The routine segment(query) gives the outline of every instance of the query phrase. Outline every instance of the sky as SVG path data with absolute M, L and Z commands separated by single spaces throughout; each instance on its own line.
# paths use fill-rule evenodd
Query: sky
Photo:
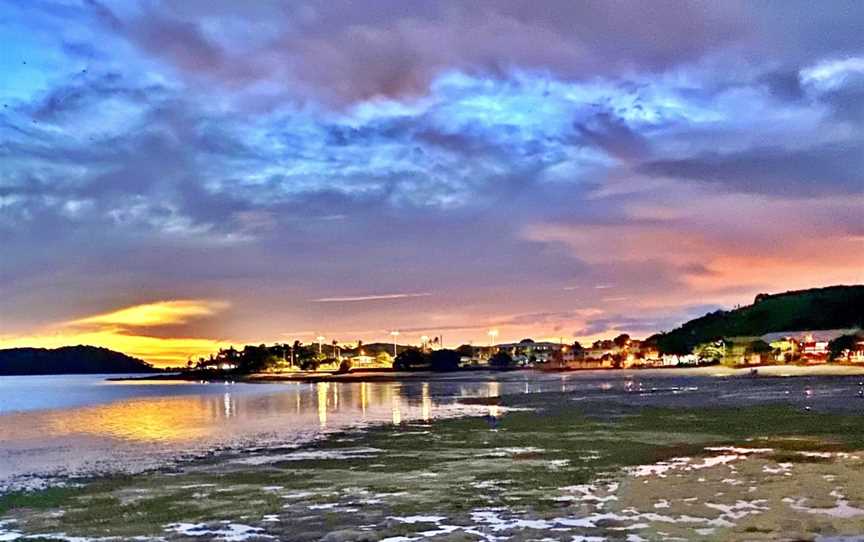
M 0 347 L 93 344 L 111 347 L 164 366 L 229 344 L 299 341 L 385 341 L 396 328 L 403 343 L 418 342 L 421 335 L 443 336 L 445 345 L 485 344 L 493 327 L 505 343 L 529 336 L 570 342 L 618 334 L 649 335 L 710 311 L 749 303 L 759 293 L 864 281 L 864 2 L 753 2 L 505 0 L 204 1 L 0 0 Z

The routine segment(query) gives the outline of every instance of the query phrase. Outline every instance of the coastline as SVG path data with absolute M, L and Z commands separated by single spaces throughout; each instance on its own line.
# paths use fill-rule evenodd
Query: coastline
M 583 374 L 588 375 L 617 374 L 664 376 L 767 377 L 863 376 L 864 365 L 824 364 L 820 365 L 767 365 L 744 367 L 730 367 L 719 365 L 692 367 L 675 367 L 628 369 L 590 369 L 556 370 L 520 369 L 504 371 L 485 368 L 469 369 L 449 372 L 376 370 L 364 370 L 345 373 L 311 372 L 269 373 L 255 373 L 247 375 L 209 374 L 180 374 L 119 377 L 105 379 L 109 381 L 169 381 L 174 380 L 212 382 L 274 383 L 297 382 L 306 383 L 329 382 L 407 382 L 447 376 L 454 377 L 482 374 L 488 376 L 511 372 L 521 372 L 569 375 Z

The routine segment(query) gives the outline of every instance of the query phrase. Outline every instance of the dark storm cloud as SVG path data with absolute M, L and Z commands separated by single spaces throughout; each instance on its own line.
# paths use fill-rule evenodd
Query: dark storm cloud
M 599 148 L 615 158 L 629 162 L 646 157 L 650 149 L 646 138 L 632 130 L 623 120 L 607 112 L 601 112 L 586 121 L 581 123 L 577 123 L 575 127 L 577 132 L 586 142 Z
M 798 150 L 774 147 L 755 148 L 735 153 L 707 153 L 690 158 L 649 162 L 640 166 L 638 171 L 655 176 L 672 177 L 688 181 L 715 183 L 729 189 L 746 193 L 769 194 L 788 196 L 812 196 L 827 193 L 864 193 L 864 146 L 859 141 Z
M 786 100 L 799 100 L 805 97 L 805 92 L 801 84 L 799 72 L 795 69 L 772 71 L 761 74 L 756 81 L 767 86 L 774 95 Z

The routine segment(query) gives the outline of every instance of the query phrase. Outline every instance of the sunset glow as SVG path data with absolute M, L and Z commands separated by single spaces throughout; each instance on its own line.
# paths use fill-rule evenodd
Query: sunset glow
M 42 329 L 31 335 L 9 336 L 0 335 L 0 348 L 10 348 L 26 346 L 48 348 L 82 344 L 100 346 L 122 352 L 148 361 L 158 366 L 174 366 L 185 365 L 187 359 L 195 359 L 208 356 L 219 348 L 229 346 L 231 341 L 198 337 L 148 335 L 163 326 L 187 324 L 204 317 L 211 317 L 227 309 L 228 305 L 224 302 L 200 300 L 175 300 L 138 305 L 79 319 Z
M 8 46 L 0 62 L 6 81 L 0 95 L 0 347 L 92 344 L 116 349 L 160 365 L 187 363 L 221 346 L 314 340 L 392 343 L 391 329 L 407 344 L 440 335 L 449 347 L 498 339 L 588 340 L 624 332 L 644 337 L 710 311 L 751 302 L 757 293 L 864 282 L 864 50 L 860 36 L 861 3 L 845 3 L 811 18 L 811 6 L 793 3 L 692 3 L 608 5 L 602 2 L 457 2 L 383 3 L 198 2 L 70 1 L 51 3 L 12 1 L 3 5 L 0 35 Z

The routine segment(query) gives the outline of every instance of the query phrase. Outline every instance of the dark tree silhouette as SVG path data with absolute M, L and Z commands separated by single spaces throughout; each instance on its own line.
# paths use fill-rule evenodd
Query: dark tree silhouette
M 459 369 L 460 356 L 456 351 L 452 350 L 443 349 L 441 350 L 433 351 L 429 356 L 431 369 L 434 371 L 446 372 L 447 371 L 455 371 Z
M 415 348 L 406 348 L 397 355 L 394 361 L 393 367 L 398 370 L 414 370 L 427 367 L 430 362 L 429 357 Z
M 504 351 L 499 351 L 490 358 L 489 363 L 490 367 L 497 369 L 506 369 L 510 368 L 515 367 L 515 363 L 513 359 L 510 354 Z
M 861 338 L 854 334 L 847 334 L 836 338 L 830 341 L 828 345 L 829 355 L 829 359 L 833 361 L 841 358 L 846 352 L 854 349 Z

